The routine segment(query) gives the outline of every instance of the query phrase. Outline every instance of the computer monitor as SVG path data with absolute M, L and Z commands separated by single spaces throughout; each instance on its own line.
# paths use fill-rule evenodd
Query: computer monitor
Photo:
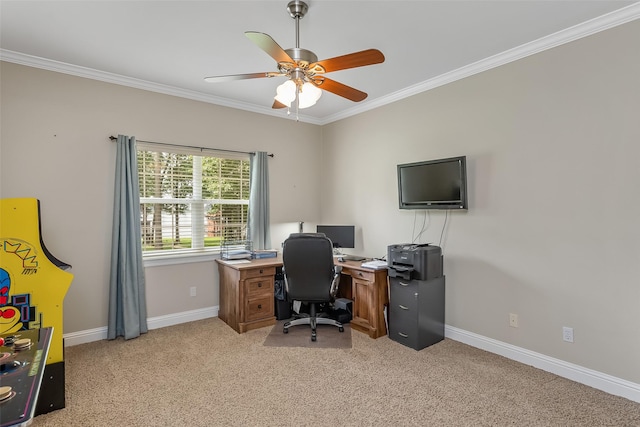
M 334 248 L 355 248 L 355 226 L 351 225 L 317 225 L 317 232 L 325 234 L 331 241 Z

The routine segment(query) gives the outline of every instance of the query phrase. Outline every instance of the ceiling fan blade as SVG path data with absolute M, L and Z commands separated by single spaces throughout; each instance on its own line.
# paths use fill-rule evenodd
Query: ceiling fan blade
M 284 104 L 276 100 L 274 100 L 274 102 L 272 106 L 273 109 L 278 109 L 287 108 L 287 105 Z
M 296 63 L 270 36 L 264 33 L 256 32 L 249 32 L 245 32 L 246 37 L 248 38 L 269 55 L 279 63 L 283 62 Z
M 364 66 L 371 65 L 384 62 L 385 58 L 381 51 L 374 49 L 370 49 L 324 60 L 309 65 L 309 69 L 318 73 L 329 72 Z
M 277 72 L 263 72 L 259 73 L 240 74 L 232 75 L 227 75 L 206 77 L 204 80 L 211 83 L 225 82 L 239 80 L 259 78 L 266 78 L 284 76 L 285 74 Z
M 355 102 L 359 102 L 367 98 L 367 93 L 361 91 L 323 76 L 317 76 L 312 79 L 312 83 L 317 87 Z

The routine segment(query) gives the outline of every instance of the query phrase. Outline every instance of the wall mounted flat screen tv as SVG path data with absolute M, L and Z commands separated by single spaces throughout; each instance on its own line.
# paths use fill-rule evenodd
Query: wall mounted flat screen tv
M 399 209 L 467 209 L 467 189 L 466 166 L 466 156 L 433 160 L 397 165 Z

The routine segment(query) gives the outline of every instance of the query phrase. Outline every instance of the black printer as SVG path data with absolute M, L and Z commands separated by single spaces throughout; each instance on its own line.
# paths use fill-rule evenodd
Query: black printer
M 397 244 L 388 246 L 387 259 L 389 277 L 399 277 L 408 280 L 430 280 L 436 278 L 441 277 L 443 273 L 443 267 L 442 252 L 440 247 L 427 244 Z

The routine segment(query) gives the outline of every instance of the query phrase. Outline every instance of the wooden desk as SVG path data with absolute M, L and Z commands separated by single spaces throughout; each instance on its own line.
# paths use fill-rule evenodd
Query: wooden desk
M 258 328 L 275 324 L 276 320 L 274 309 L 274 278 L 277 268 L 283 266 L 281 257 L 267 259 L 253 260 L 249 263 L 234 264 L 217 258 L 220 281 L 220 299 L 219 318 L 239 333 Z M 361 263 L 353 261 L 339 262 L 335 264 L 342 267 L 340 286 L 337 296 L 353 300 L 353 317 L 350 324 L 353 329 L 366 333 L 372 338 L 377 338 L 387 334 L 384 312 L 384 307 L 388 302 L 387 279 L 387 269 L 375 270 L 361 267 Z

